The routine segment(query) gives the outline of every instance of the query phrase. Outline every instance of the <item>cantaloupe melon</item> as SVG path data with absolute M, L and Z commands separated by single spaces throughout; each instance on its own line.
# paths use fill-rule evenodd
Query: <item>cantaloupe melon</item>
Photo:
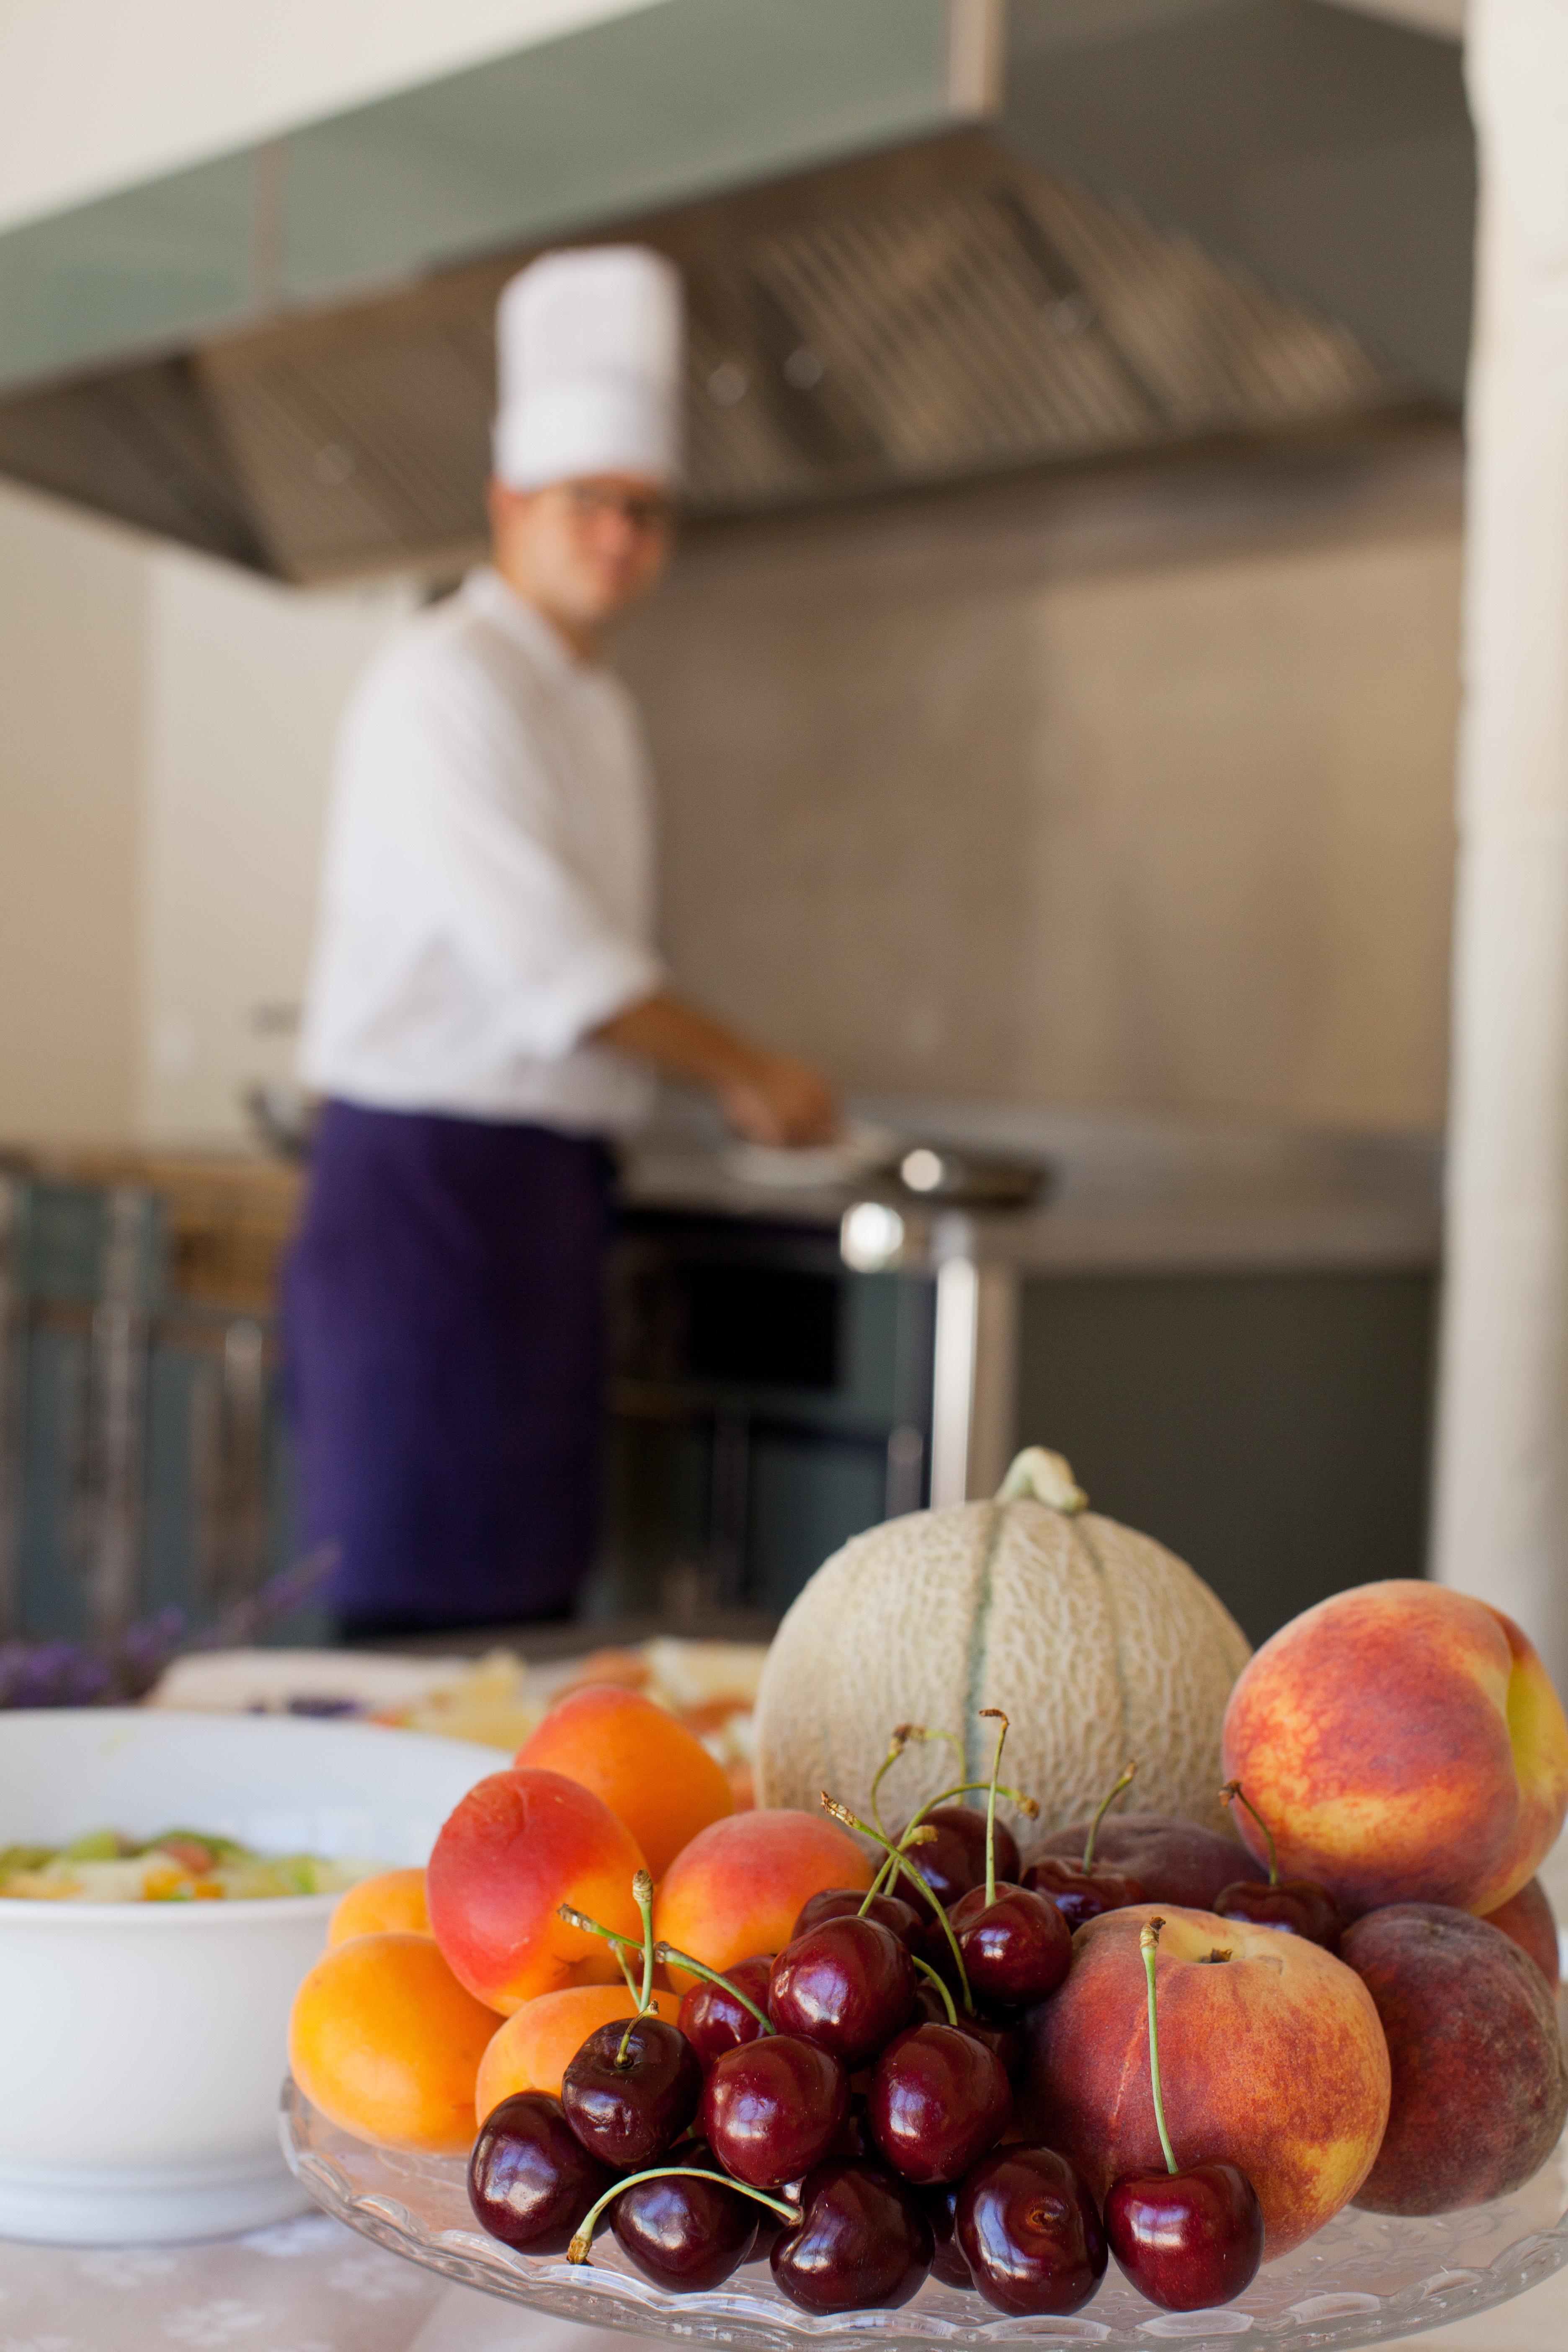
M 1223 1829 L 1219 1730 L 1228 1692 L 1250 1654 L 1246 1637 L 1216 1597 L 1187 1565 L 1153 1539 L 1089 1511 L 1061 1456 L 1033 1447 L 1019 1456 L 995 1500 L 914 1513 L 855 1537 L 816 1572 L 784 1620 L 763 1670 L 756 1716 L 758 1802 L 815 1810 L 824 1789 L 861 1811 L 894 1727 L 912 1722 L 961 1738 L 969 1778 L 988 1768 L 994 1732 L 977 1710 L 1000 1706 L 1011 1718 L 1003 1777 L 1039 1802 L 1039 1833 L 1088 1815 L 1130 1758 L 1140 1765 L 1131 1803 Z M 951 1748 L 911 1745 L 883 1782 L 882 1815 L 891 1827 L 959 1776 Z

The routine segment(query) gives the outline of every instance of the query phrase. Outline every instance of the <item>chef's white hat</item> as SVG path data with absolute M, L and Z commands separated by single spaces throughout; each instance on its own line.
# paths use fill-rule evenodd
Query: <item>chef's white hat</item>
M 495 473 L 502 482 L 520 490 L 601 473 L 629 473 L 669 479 L 679 468 L 683 302 L 679 274 L 671 263 L 647 248 L 626 246 L 553 252 L 536 260 L 507 283 L 497 310 L 498 407 L 493 436 Z

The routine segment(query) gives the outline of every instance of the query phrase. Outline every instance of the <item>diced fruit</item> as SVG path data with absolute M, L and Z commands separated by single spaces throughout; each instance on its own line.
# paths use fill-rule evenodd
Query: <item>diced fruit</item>
M 357 1883 L 346 1892 L 335 1908 L 328 1930 L 328 1943 L 331 1948 L 363 1934 L 391 1931 L 430 1935 L 426 1890 L 426 1872 L 420 1867 L 383 1872 Z
M 821 1815 L 775 1809 L 735 1815 L 703 1829 L 676 1859 L 658 1889 L 655 1916 L 656 1937 L 720 1971 L 759 1951 L 778 1951 L 792 1939 L 795 1919 L 808 1897 L 827 1888 L 868 1888 L 874 1873 L 855 1839 Z M 693 1979 L 689 1972 L 670 1965 L 669 1981 L 683 1991 Z
M 637 2002 L 622 1982 L 613 1986 L 580 1986 L 540 1996 L 522 2005 L 497 2027 L 491 2014 L 492 2036 L 480 2061 L 475 2094 L 478 2116 L 480 2121 L 506 2096 L 532 2090 L 559 2097 L 566 2067 L 591 2034 L 617 2020 L 621 2025 L 637 2014 Z M 658 2015 L 673 2021 L 679 2007 L 673 1995 L 656 1990 L 652 2000 Z
M 384 1931 L 358 1937 L 329 1949 L 307 1974 L 295 1998 L 289 2029 L 289 2063 L 295 2080 L 307 2097 L 341 2128 L 374 2144 L 421 2153 L 466 2153 L 475 2135 L 475 2087 L 479 2063 L 495 2027 L 494 2013 L 459 1983 L 429 1936 Z
M 632 1833 L 657 1881 L 698 1832 L 735 1810 L 728 1775 L 698 1738 L 665 1708 L 633 1690 L 608 1682 L 578 1687 L 557 1703 L 516 1754 L 515 1765 L 561 1773 L 598 1796 Z
M 644 1858 L 627 1829 L 595 1794 L 557 1772 L 514 1767 L 479 1781 L 458 1803 L 441 1830 L 427 1871 L 427 1896 L 432 1933 L 456 1975 L 474 1994 L 505 2015 L 536 1996 L 572 1986 L 617 1981 L 621 1974 L 610 1944 L 561 1918 L 559 1906 L 569 1906 L 637 1944 L 642 1941 L 642 1925 L 631 1887 Z

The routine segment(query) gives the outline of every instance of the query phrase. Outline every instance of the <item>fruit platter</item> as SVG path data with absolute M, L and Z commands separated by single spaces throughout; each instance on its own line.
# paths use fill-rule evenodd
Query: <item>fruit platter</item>
M 1150 1538 L 1092 1513 L 1060 1457 L 1031 1448 L 994 1502 L 913 1515 L 855 1539 L 814 1578 L 780 1629 L 758 1695 L 756 1809 L 741 1811 L 719 1762 L 675 1716 L 624 1685 L 581 1685 L 453 1809 L 425 1869 L 377 1873 L 349 1890 L 294 2004 L 282 2130 L 289 2164 L 323 2208 L 417 2263 L 539 2311 L 633 2332 L 763 2348 L 833 2341 L 1218 2346 L 1244 2334 L 1291 2347 L 1363 2345 L 1427 2331 L 1517 2295 L 1568 2261 L 1568 2068 L 1558 2019 L 1556 1923 L 1536 1874 L 1568 1811 L 1568 1721 L 1525 1634 L 1487 1603 L 1429 1584 L 1396 1580 L 1335 1595 L 1282 1629 L 1256 1654 L 1194 1571 Z M 849 1639 L 885 1608 L 881 1640 Z

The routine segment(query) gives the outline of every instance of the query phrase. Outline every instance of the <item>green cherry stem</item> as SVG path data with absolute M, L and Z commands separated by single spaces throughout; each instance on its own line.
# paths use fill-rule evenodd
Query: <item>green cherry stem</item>
M 652 1982 L 654 1969 L 654 1941 L 652 1923 L 653 1883 L 650 1874 L 644 1868 L 638 1870 L 634 1878 L 633 1892 L 643 1923 L 643 1973 L 636 2016 L 628 2021 L 620 2043 L 616 2063 L 620 2067 L 626 2068 L 633 2028 L 638 2018 L 645 2016 L 652 2004 Z
M 764 2033 L 773 2033 L 775 2030 L 765 2012 L 729 1978 L 679 1949 L 661 1941 L 654 1948 L 653 1957 L 660 1964 L 682 1969 L 728 1991 L 758 2021 Z
M 824 1810 L 844 1825 L 885 1846 L 909 1881 L 931 1903 L 950 1945 L 962 1987 L 964 2009 L 973 2016 L 974 2004 L 963 1956 L 946 1910 L 910 1863 L 901 1846 L 898 1847 L 824 1790 L 819 1798 Z M 905 1843 L 916 1843 L 906 1831 Z
M 1081 1868 L 1086 1874 L 1092 1867 L 1095 1844 L 1102 1821 L 1110 1807 L 1131 1782 L 1139 1767 L 1135 1759 L 1130 1761 L 1102 1801 L 1093 1818 L 1086 1840 Z
M 962 1769 L 962 1745 L 953 1735 L 940 1731 L 932 1731 L 922 1726 L 906 1724 L 896 1727 L 890 1737 L 889 1751 L 874 1777 L 869 1794 L 871 1816 L 879 1830 L 887 1834 L 879 1811 L 879 1790 L 881 1782 L 887 1772 L 911 1743 L 940 1741 L 951 1746 L 956 1753 Z
M 915 1969 L 927 1978 L 936 1986 L 946 2010 L 949 2022 L 955 2027 L 958 2022 L 957 2014 L 951 1992 L 944 1980 L 935 1969 L 918 1956 L 910 1954 Z
M 1268 1885 L 1273 1887 L 1279 1885 L 1278 1859 L 1275 1839 L 1266 1821 L 1246 1794 L 1241 1781 L 1237 1780 L 1226 1783 L 1220 1792 L 1221 1799 L 1227 1806 L 1237 1801 L 1258 1824 L 1267 1843 L 1268 1861 Z
M 594 2230 L 604 2210 L 622 2191 L 643 2181 L 668 2177 L 691 2177 L 706 2179 L 764 2205 L 793 2226 L 802 2220 L 801 2209 L 705 2166 L 658 2166 L 626 2177 L 615 2182 L 590 2209 L 569 2243 L 567 2261 L 575 2265 L 588 2265 Z
M 1166 1922 L 1156 1916 L 1144 1923 L 1139 1940 L 1147 1979 L 1149 2049 L 1152 2088 L 1156 2125 L 1170 2175 L 1179 2172 L 1166 2125 L 1157 2042 L 1156 2005 L 1156 1958 L 1160 1933 Z
M 988 1908 L 995 1900 L 994 1836 L 995 1812 L 1001 1757 L 1010 1721 L 1003 1709 L 993 1707 L 979 1709 L 980 1717 L 998 1720 L 999 1727 L 988 1790 L 986 1822 L 986 1904 Z

